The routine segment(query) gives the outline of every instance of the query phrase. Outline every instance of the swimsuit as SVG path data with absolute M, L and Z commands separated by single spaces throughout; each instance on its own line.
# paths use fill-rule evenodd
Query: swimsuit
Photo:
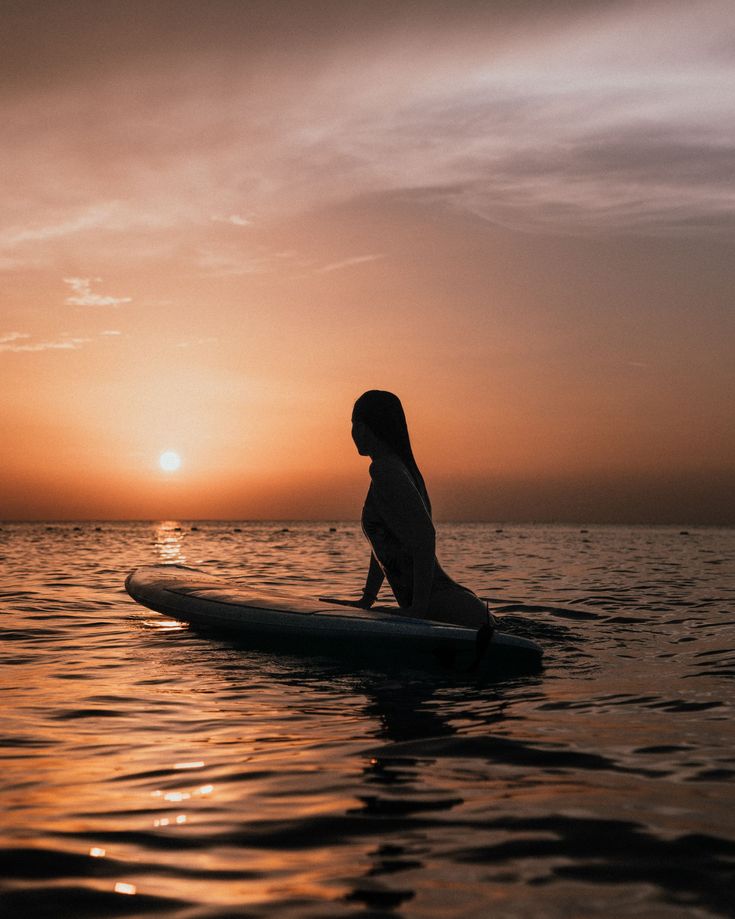
M 434 528 L 428 508 L 427 493 L 419 488 L 407 468 L 398 458 L 381 457 L 372 462 L 370 467 L 371 483 L 363 508 L 361 522 L 363 531 L 399 605 L 403 607 L 411 606 L 413 597 L 413 555 L 422 542 L 434 538 Z M 451 589 L 466 590 L 450 578 L 441 567 L 435 557 L 431 594 Z

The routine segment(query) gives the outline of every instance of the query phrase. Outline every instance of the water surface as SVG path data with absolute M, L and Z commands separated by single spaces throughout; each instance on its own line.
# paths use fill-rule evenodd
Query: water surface
M 347 665 L 336 659 L 273 655 L 201 633 L 135 605 L 122 590 L 125 574 L 138 563 L 180 562 L 263 589 L 270 586 L 306 597 L 360 588 L 368 555 L 357 524 L 173 522 L 5 524 L 0 528 L 0 685 L 3 716 L 0 728 L 0 912 L 5 916 L 314 917 L 534 917 L 698 917 L 730 915 L 735 892 L 733 677 L 735 673 L 735 530 L 714 529 L 452 525 L 439 526 L 439 558 L 451 574 L 492 601 L 504 629 L 535 638 L 547 651 L 544 673 L 484 685 L 418 670 Z

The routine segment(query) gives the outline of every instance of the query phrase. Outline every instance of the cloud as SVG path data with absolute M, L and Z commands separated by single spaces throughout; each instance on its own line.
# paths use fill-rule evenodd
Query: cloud
M 315 273 L 327 273 L 348 267 L 378 260 L 384 258 L 385 254 L 368 254 L 370 255 L 355 256 L 331 263 L 315 270 Z
M 194 263 L 205 277 L 221 277 L 243 275 L 259 275 L 277 271 L 282 272 L 288 267 L 303 268 L 309 265 L 309 260 L 304 258 L 295 250 L 276 250 L 264 245 L 252 246 L 248 249 L 232 245 L 219 245 L 215 247 L 201 247 L 195 256 Z
M 250 0 L 246 3 L 212 0 L 204 7 L 200 0 L 176 0 L 175 11 L 147 0 L 126 0 L 125 5 L 109 4 L 104 16 L 99 16 L 99 0 L 74 0 L 40 18 L 24 0 L 6 0 L 3 23 L 7 46 L 0 62 L 0 83 L 12 87 L 90 84 L 126 66 L 132 74 L 154 58 L 166 65 L 180 57 L 190 60 L 213 53 L 224 60 L 228 69 L 268 58 L 270 50 L 276 48 L 280 67 L 290 59 L 301 64 L 310 57 L 324 58 L 338 41 L 349 47 L 385 43 L 395 32 L 409 40 L 414 32 L 424 41 L 434 33 L 451 36 L 459 28 L 483 33 L 484 40 L 512 26 L 517 30 L 541 19 L 545 24 L 574 15 L 627 6 L 632 0 L 489 0 L 448 3 L 444 0 L 424 0 L 419 4 L 403 4 L 388 0 L 321 0 L 317 3 L 306 3 L 302 0 Z
M 175 244 L 168 235 L 170 230 L 197 222 L 198 205 L 192 209 L 191 202 L 183 203 L 180 194 L 175 200 L 166 193 L 157 199 L 154 189 L 140 190 L 146 203 L 134 200 L 107 202 L 92 205 L 76 200 L 74 193 L 69 201 L 47 205 L 47 199 L 68 198 L 69 192 L 59 193 L 68 184 L 73 188 L 88 182 L 76 175 L 76 164 L 65 176 L 58 170 L 43 176 L 16 163 L 4 162 L 0 151 L 0 168 L 7 176 L 4 186 L 0 177 L 0 191 L 3 195 L 6 214 L 4 229 L 0 228 L 0 271 L 12 271 L 45 267 L 51 263 L 50 254 L 58 250 L 58 243 L 65 243 L 69 252 L 77 246 L 86 250 L 92 241 L 97 252 L 146 258 L 169 257 Z M 15 185 L 18 181 L 28 183 L 29 192 L 24 205 Z M 97 197 L 105 194 L 104 190 L 89 187 L 85 197 Z M 53 146 L 53 141 L 35 140 L 34 145 Z M 14 211 L 23 216 L 23 221 L 9 219 Z M 36 211 L 38 217 L 29 225 L 28 215 Z M 64 127 L 58 125 L 59 134 L 64 134 Z M 29 155 L 29 151 L 23 151 L 18 156 Z M 96 168 L 92 163 L 84 169 Z
M 26 341 L 32 336 L 28 333 L 10 332 L 8 333 L 0 334 L 0 352 L 18 353 L 23 352 L 39 352 L 49 350 L 79 350 L 83 344 L 90 342 L 90 338 L 72 337 L 62 337 L 56 340 L 44 340 L 36 342 Z
M 101 283 L 102 278 L 92 278 L 71 277 L 62 279 L 71 288 L 72 294 L 65 299 L 66 304 L 80 306 L 102 307 L 115 306 L 132 302 L 132 297 L 117 297 L 106 295 L 102 295 L 92 291 L 91 285 L 95 283 Z
M 0 243 L 5 246 L 12 247 L 25 242 L 42 241 L 62 237 L 100 226 L 109 218 L 112 209 L 107 206 L 95 206 L 74 217 L 64 221 L 48 225 L 7 231 L 0 238 Z
M 0 345 L 11 343 L 19 340 L 28 338 L 30 337 L 29 333 L 25 333 L 14 331 L 0 334 Z
M 236 37 L 249 31 L 223 28 L 224 4 L 199 19 L 200 29 L 180 33 L 188 54 L 163 46 L 131 67 L 128 59 L 118 61 L 119 74 L 101 72 L 98 81 L 52 83 L 6 100 L 13 131 L 0 154 L 0 197 L 14 226 L 0 240 L 6 246 L 40 248 L 67 237 L 81 248 L 95 232 L 95 245 L 126 252 L 138 240 L 139 251 L 160 250 L 160 239 L 212 231 L 212 221 L 242 228 L 251 222 L 237 210 L 245 200 L 260 224 L 370 196 L 419 196 L 426 189 L 432 206 L 454 208 L 519 229 L 585 234 L 596 231 L 725 233 L 735 221 L 735 195 L 732 180 L 735 145 L 731 114 L 735 64 L 727 42 L 730 0 L 703 0 L 698 4 L 568 3 L 432 4 L 412 20 L 397 14 L 370 14 L 371 29 L 310 30 L 283 60 L 263 34 L 256 54 L 244 55 Z M 229 255 L 204 257 L 206 271 L 215 274 L 259 272 L 263 263 Z M 218 47 L 211 32 L 221 27 L 228 40 Z M 164 27 L 157 19 L 147 42 Z M 264 11 L 265 30 L 277 26 Z
M 226 223 L 240 227 L 252 226 L 252 221 L 238 214 L 232 214 L 225 217 L 212 216 L 211 221 L 216 222 Z
M 112 337 L 117 336 L 121 336 L 122 332 L 118 330 L 104 330 L 99 333 L 102 336 Z

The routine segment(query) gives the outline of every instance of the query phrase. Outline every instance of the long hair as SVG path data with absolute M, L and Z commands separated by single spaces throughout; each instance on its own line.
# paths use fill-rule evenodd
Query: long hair
M 423 477 L 414 458 L 404 411 L 399 398 L 391 392 L 379 390 L 369 390 L 361 395 L 355 402 L 353 410 L 353 418 L 363 422 L 406 466 L 427 505 L 427 509 L 431 515 L 431 505 Z

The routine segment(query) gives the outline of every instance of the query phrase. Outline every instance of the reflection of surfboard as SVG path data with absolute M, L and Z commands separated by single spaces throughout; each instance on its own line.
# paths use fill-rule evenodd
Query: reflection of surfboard
M 476 657 L 477 630 L 392 614 L 384 607 L 376 611 L 342 607 L 276 593 L 257 592 L 194 569 L 178 565 L 157 565 L 137 568 L 128 575 L 125 585 L 130 596 L 139 603 L 151 609 L 197 626 L 214 628 L 235 634 L 255 647 L 281 647 L 285 650 L 317 652 L 356 653 L 378 659 L 397 654 L 406 665 L 421 665 L 421 657 L 437 659 L 457 670 L 467 669 Z M 542 649 L 532 641 L 495 631 L 478 667 L 482 673 L 535 671 L 541 667 Z

